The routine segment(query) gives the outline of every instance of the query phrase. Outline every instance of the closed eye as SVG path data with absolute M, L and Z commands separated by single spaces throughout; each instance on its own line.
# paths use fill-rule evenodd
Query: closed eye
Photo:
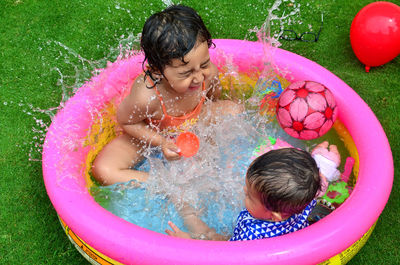
M 203 69 L 208 67 L 210 63 L 210 59 L 208 59 L 208 60 L 199 66 L 202 68 L 203 68 Z
M 185 77 L 186 77 L 190 75 L 192 71 L 190 70 L 185 72 L 179 73 L 180 76 Z

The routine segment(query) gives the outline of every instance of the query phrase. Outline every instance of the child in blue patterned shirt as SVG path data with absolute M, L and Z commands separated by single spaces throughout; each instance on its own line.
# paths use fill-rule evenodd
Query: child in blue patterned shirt
M 245 199 L 245 209 L 239 214 L 233 236 L 229 237 L 218 234 L 197 217 L 189 206 L 183 207 L 181 214 L 188 229 L 195 238 L 214 240 L 223 240 L 238 241 L 259 239 L 273 237 L 293 232 L 308 226 L 307 217 L 316 204 L 316 198 L 324 194 L 327 187 L 325 176 L 320 172 L 315 160 L 308 152 L 293 148 L 285 148 L 272 150 L 256 158 L 249 167 L 246 174 L 246 183 L 244 187 Z M 172 230 L 166 230 L 167 235 L 184 238 L 192 238 L 190 234 L 182 231 L 173 223 L 168 222 Z M 324 142 L 316 147 L 324 150 L 332 157 L 340 157 L 336 147 L 332 145 L 328 148 L 328 143 Z

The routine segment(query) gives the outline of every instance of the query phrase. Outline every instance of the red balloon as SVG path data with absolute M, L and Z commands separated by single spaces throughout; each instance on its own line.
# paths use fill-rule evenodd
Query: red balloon
M 389 62 L 400 54 L 400 8 L 398 5 L 388 2 L 375 2 L 370 4 L 369 4 L 360 10 L 353 20 L 350 31 L 350 39 L 353 51 L 359 60 L 366 65 L 366 71 L 367 73 L 372 66 L 378 66 Z

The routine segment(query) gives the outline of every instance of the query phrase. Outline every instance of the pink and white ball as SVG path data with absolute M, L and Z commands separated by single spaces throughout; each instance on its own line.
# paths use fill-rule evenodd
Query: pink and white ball
M 309 140 L 317 138 L 329 131 L 336 119 L 338 111 L 334 97 L 330 90 L 322 84 L 311 81 L 298 81 L 288 86 L 281 94 L 277 106 L 277 119 L 284 131 L 293 137 L 304 140 Z

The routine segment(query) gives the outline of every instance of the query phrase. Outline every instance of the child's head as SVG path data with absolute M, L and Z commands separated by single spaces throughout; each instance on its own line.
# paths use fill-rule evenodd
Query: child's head
M 201 43 L 205 41 L 210 48 L 212 44 L 211 36 L 200 16 L 192 8 L 180 5 L 173 5 L 160 12 L 154 14 L 148 18 L 143 27 L 141 42 L 141 47 L 145 55 L 145 59 L 152 70 L 160 71 L 162 75 L 166 65 L 170 64 L 172 59 L 181 59 L 183 63 L 183 57 L 194 48 L 197 42 Z
M 320 181 L 319 170 L 312 156 L 307 152 L 293 148 L 284 148 L 282 149 L 272 150 L 262 155 L 253 161 L 248 170 L 246 176 L 246 187 L 244 191 L 254 197 L 253 199 L 258 200 L 259 206 L 270 212 L 278 213 L 288 217 L 296 213 L 300 213 L 314 198 L 320 188 Z M 248 194 L 246 194 L 246 206 L 251 214 L 256 218 L 249 208 L 253 207 L 251 200 L 248 200 Z

